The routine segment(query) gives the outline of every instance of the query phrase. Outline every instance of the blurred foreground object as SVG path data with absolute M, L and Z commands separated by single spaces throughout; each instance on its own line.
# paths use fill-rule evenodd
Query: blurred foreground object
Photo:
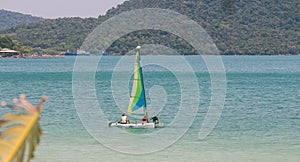
M 40 113 L 42 110 L 42 104 L 46 101 L 47 97 L 45 96 L 42 97 L 39 102 L 37 108 L 35 107 L 29 102 L 24 98 L 27 97 L 23 94 L 21 94 L 19 99 L 14 99 L 12 105 L 8 104 L 5 102 L 0 102 L 0 106 L 5 106 L 18 111 L 16 114 L 6 114 L 1 117 L 0 122 L 0 162 L 12 162 L 10 161 L 22 162 L 26 160 L 28 162 L 34 157 L 34 151 L 37 146 L 40 142 L 40 138 L 42 134 L 41 128 L 38 121 L 39 121 Z

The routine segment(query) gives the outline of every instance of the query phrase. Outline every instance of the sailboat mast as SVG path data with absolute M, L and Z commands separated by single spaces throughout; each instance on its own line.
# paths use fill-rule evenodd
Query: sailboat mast
M 137 50 L 138 54 L 136 55 L 138 55 L 140 66 L 141 76 L 142 74 L 141 80 L 142 86 L 144 90 L 143 91 L 143 97 L 145 102 L 144 107 L 144 116 L 148 116 L 147 105 L 145 92 L 144 77 L 142 70 L 141 58 L 140 53 L 141 46 L 138 46 L 137 48 L 138 52 Z

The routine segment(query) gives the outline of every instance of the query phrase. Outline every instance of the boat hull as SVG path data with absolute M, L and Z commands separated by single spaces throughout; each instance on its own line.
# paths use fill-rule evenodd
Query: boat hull
M 155 128 L 162 127 L 163 125 L 163 123 L 133 123 L 123 124 L 116 122 L 111 122 L 110 124 L 109 122 L 109 127 L 113 127 L 128 128 Z

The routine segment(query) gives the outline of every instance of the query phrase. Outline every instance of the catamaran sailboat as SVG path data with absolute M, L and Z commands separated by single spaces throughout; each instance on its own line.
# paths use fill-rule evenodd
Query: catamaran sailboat
M 139 45 L 137 48 L 136 58 L 134 66 L 134 76 L 132 88 L 131 95 L 128 108 L 128 114 L 131 115 L 139 116 L 143 116 L 144 121 L 140 120 L 143 121 L 139 123 L 137 122 L 133 123 L 129 122 L 125 123 L 117 122 L 113 122 L 109 123 L 109 127 L 114 127 L 137 128 L 151 128 L 162 127 L 163 123 L 159 122 L 157 116 L 150 118 L 153 119 L 153 122 L 148 122 L 148 115 L 146 99 L 145 92 L 142 68 L 140 56 L 140 51 L 141 47 Z M 142 111 L 142 113 L 138 113 Z

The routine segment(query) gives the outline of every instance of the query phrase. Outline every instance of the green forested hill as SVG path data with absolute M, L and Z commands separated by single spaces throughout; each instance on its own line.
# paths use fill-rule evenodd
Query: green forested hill
M 7 11 L 2 9 L 1 11 L 0 9 L 0 29 L 2 29 L 15 26 L 17 25 L 30 23 L 34 22 L 38 22 L 43 20 L 43 18 L 31 16 L 32 15 L 23 14 L 15 12 Z
M 39 23 L 22 25 L 1 31 L 0 33 L 8 35 L 22 44 L 36 48 L 48 49 L 62 51 L 79 48 L 85 37 L 99 24 L 108 18 L 118 14 L 124 11 L 128 11 L 133 9 L 150 8 L 158 8 L 174 10 L 196 21 L 206 30 L 218 47 L 222 54 L 249 54 L 253 55 L 262 54 L 266 55 L 277 54 L 300 54 L 300 25 L 299 0 L 251 0 L 247 1 L 239 0 L 146 0 L 129 0 L 118 6 L 109 10 L 105 16 L 100 16 L 96 19 L 69 18 L 52 20 L 47 20 Z M 150 30 L 135 32 L 124 37 L 115 42 L 108 51 L 110 53 L 124 54 L 131 48 L 139 44 L 152 43 L 156 43 L 176 48 L 181 54 L 195 54 L 195 52 L 187 42 L 166 32 Z
M 77 18 L 67 18 L 49 19 L 38 23 L 30 24 L 25 24 L 2 31 L 19 42 L 26 46 L 30 46 L 36 49 L 43 49 L 47 52 L 53 53 L 56 51 L 64 51 L 69 50 L 74 52 L 81 44 L 86 36 L 96 27 L 98 23 L 98 19 L 94 18 L 90 18 L 84 19 L 76 17 Z
M 171 9 L 183 14 L 196 21 L 208 32 L 218 47 L 222 54 L 295 54 L 300 53 L 300 1 L 298 0 L 250 0 L 248 1 L 238 0 L 169 0 L 132 0 L 124 2 L 124 4 L 108 11 L 108 15 L 115 15 L 124 11 L 140 8 L 156 8 Z M 190 51 L 185 51 L 183 47 L 181 52 L 191 54 Z M 123 42 L 119 42 L 120 46 Z

